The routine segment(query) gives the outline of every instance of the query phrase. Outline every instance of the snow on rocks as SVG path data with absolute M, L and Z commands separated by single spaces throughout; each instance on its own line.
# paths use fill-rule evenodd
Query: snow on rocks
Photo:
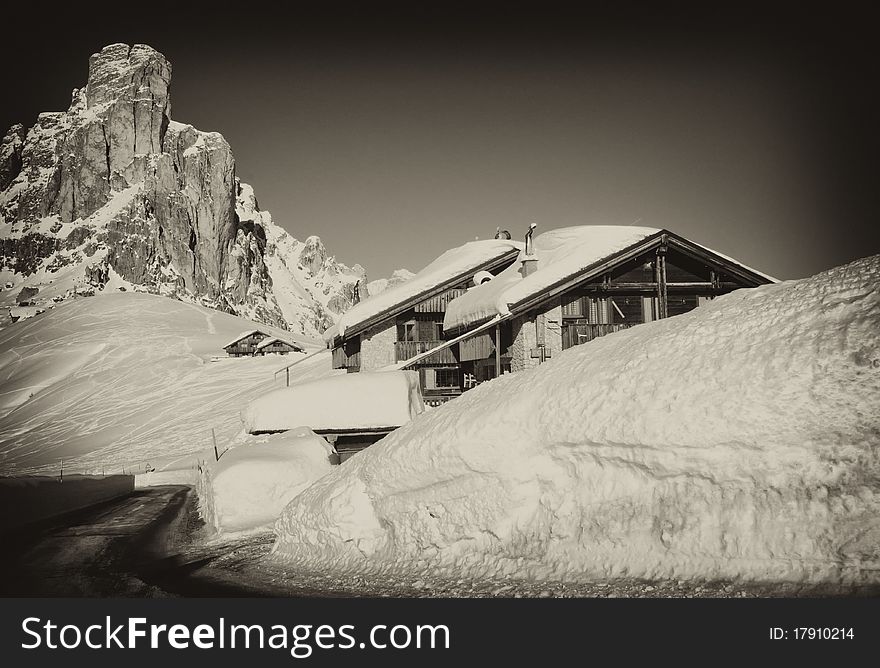
M 327 442 L 307 428 L 300 429 L 255 439 L 253 443 L 237 447 L 224 453 L 218 461 L 202 466 L 197 487 L 201 513 L 206 522 L 218 532 L 243 531 L 269 525 L 277 519 L 286 505 L 307 486 L 330 471 L 332 466 L 330 458 L 335 451 Z
M 287 507 L 275 527 L 274 558 L 295 568 L 321 568 L 329 571 L 582 582 L 611 577 L 877 583 L 880 561 L 880 258 L 876 255 L 805 279 L 732 292 L 690 313 L 626 330 L 565 351 L 536 369 L 491 380 L 401 428 L 304 491 Z
M 418 373 L 411 371 L 381 372 L 337 375 L 274 390 L 250 402 L 243 414 L 244 425 L 248 433 L 276 432 L 306 426 L 314 430 L 361 430 L 399 427 L 425 411 L 420 389 Z

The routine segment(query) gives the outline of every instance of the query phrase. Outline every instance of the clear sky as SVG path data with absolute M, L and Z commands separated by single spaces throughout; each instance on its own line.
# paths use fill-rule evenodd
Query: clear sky
M 89 54 L 112 42 L 146 42 L 163 52 L 173 64 L 172 118 L 224 134 L 235 152 L 239 177 L 253 185 L 261 206 L 298 239 L 317 233 L 342 263 L 363 265 L 374 279 L 403 266 L 416 271 L 449 247 L 477 238 L 489 238 L 499 225 L 521 238 L 531 221 L 544 230 L 575 224 L 636 224 L 667 228 L 783 279 L 803 276 L 880 250 L 877 221 L 875 88 L 878 70 L 866 19 L 759 14 L 739 4 L 728 15 L 671 8 L 660 18 L 623 5 L 619 15 L 564 15 L 549 8 L 514 16 L 504 6 L 472 5 L 470 10 L 403 11 L 385 5 L 358 12 L 339 4 L 321 15 L 292 2 L 284 14 L 250 3 L 201 14 L 151 3 L 135 5 L 127 16 L 95 6 L 46 19 L 38 36 L 20 27 L 34 24 L 26 9 L 15 9 L 6 38 L 5 95 L 0 110 L 1 124 L 33 123 L 37 112 L 67 108 L 70 89 L 85 84 Z

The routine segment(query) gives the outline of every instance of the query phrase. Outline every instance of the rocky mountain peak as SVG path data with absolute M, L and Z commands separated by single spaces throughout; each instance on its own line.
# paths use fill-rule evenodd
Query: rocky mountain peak
M 303 249 L 300 254 L 299 261 L 302 266 L 309 271 L 310 275 L 316 275 L 324 265 L 327 258 L 326 248 L 320 238 L 315 235 L 311 235 L 305 240 Z
M 37 300 L 63 297 L 78 285 L 91 283 L 97 290 L 113 278 L 128 286 L 193 301 L 316 337 L 357 299 L 364 275 L 335 262 L 316 235 L 299 242 L 273 223 L 270 213 L 259 210 L 252 188 L 236 179 L 233 152 L 222 135 L 170 120 L 171 65 L 161 53 L 146 45 L 111 44 L 90 57 L 87 84 L 75 92 L 68 111 L 42 113 L 28 132 L 20 124 L 9 130 L 0 146 L 0 269 L 13 273 L 17 280 L 40 289 Z
M 149 101 L 166 112 L 166 116 L 170 116 L 170 101 L 169 88 L 171 77 L 171 65 L 163 55 L 148 45 L 136 44 L 132 46 L 120 43 L 107 46 L 90 57 L 88 79 L 85 91 L 88 108 L 114 102 L 123 97 L 145 102 Z

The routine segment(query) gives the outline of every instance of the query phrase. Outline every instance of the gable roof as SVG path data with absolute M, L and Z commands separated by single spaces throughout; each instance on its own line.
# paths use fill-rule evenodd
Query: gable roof
M 453 287 L 473 273 L 493 267 L 516 258 L 523 246 L 522 242 L 505 239 L 492 239 L 469 242 L 445 252 L 408 280 L 357 304 L 342 315 L 336 325 L 324 333 L 324 341 L 331 341 L 339 336 L 350 335 L 364 330 L 415 305 L 433 295 Z
M 596 225 L 562 228 L 543 233 L 534 239 L 534 252 L 538 262 L 536 271 L 525 278 L 520 272 L 520 262 L 515 263 L 500 273 L 496 278 L 470 290 L 448 304 L 444 322 L 444 330 L 449 331 L 476 324 L 498 315 L 507 315 L 514 311 L 523 311 L 608 270 L 609 266 L 641 253 L 663 241 L 683 251 L 702 256 L 713 255 L 715 260 L 733 273 L 758 284 L 777 281 L 771 277 L 743 265 L 735 260 L 662 229 L 645 227 Z
M 246 338 L 255 334 L 261 334 L 265 337 L 271 336 L 263 330 L 257 329 L 253 329 L 241 333 L 234 339 L 228 343 L 222 346 L 224 349 L 233 346 L 242 340 Z
M 260 350 L 275 343 L 281 343 L 286 344 L 298 350 L 302 351 L 304 350 L 303 346 L 290 339 L 274 336 L 270 336 L 256 345 L 256 350 Z

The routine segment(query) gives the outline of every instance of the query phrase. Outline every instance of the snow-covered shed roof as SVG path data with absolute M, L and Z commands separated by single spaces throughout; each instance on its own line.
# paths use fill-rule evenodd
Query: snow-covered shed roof
M 236 338 L 222 346 L 224 349 L 234 345 L 243 339 L 256 334 L 261 334 L 265 337 L 271 336 L 263 330 L 257 329 L 253 329 L 242 332 Z
M 315 431 L 349 431 L 395 428 L 407 423 L 425 410 L 420 390 L 418 373 L 410 371 L 387 371 L 345 374 L 323 378 L 271 391 L 251 401 L 243 413 L 244 426 L 249 433 L 275 432 L 306 426 Z
M 508 257 L 513 258 L 523 246 L 522 242 L 505 239 L 492 239 L 469 242 L 445 252 L 407 281 L 358 303 L 341 316 L 336 325 L 324 333 L 324 341 L 331 341 L 338 336 L 343 336 L 352 330 L 361 330 L 390 315 L 417 303 L 439 290 L 450 287 L 467 275 Z
M 650 238 L 665 234 L 685 242 L 668 231 L 649 227 L 598 225 L 586 225 L 551 230 L 534 238 L 534 256 L 537 260 L 536 272 L 524 277 L 520 272 L 521 262 L 515 262 L 492 280 L 470 290 L 447 305 L 444 322 L 444 330 L 448 331 L 482 322 L 497 315 L 508 315 L 513 306 L 523 303 L 574 277 L 581 275 L 588 276 L 589 270 L 598 266 L 604 261 Z M 687 241 L 694 246 L 705 250 L 771 282 L 776 280 L 712 250 Z M 524 250 L 519 257 L 524 258 Z

